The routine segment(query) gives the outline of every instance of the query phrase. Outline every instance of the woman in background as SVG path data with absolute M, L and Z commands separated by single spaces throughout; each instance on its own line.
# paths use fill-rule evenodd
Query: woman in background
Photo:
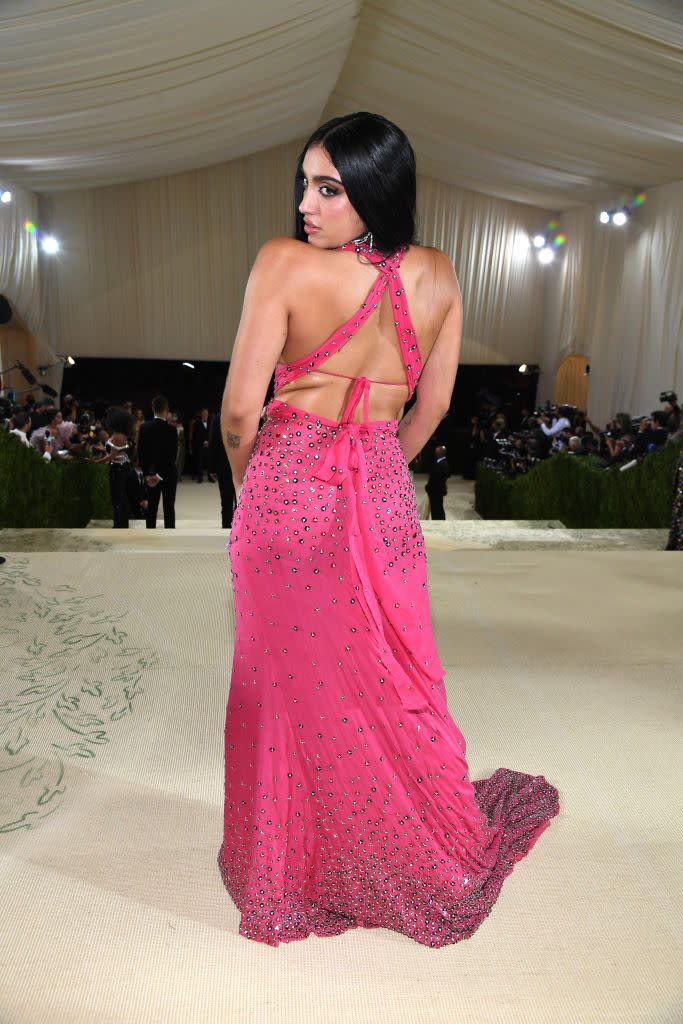
M 128 529 L 130 516 L 129 497 L 129 478 L 133 471 L 133 453 L 134 447 L 131 437 L 133 426 L 133 416 L 123 408 L 115 407 L 109 410 L 107 417 L 107 428 L 109 436 L 104 445 L 105 454 L 95 462 L 109 464 L 109 481 L 113 515 L 113 525 L 115 529 Z

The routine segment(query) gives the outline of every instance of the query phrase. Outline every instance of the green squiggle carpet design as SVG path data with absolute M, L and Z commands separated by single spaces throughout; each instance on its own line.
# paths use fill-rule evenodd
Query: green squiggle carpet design
M 109 743 L 120 722 L 132 713 L 142 690 L 144 672 L 157 664 L 157 652 L 131 643 L 125 627 L 129 612 L 116 612 L 105 593 L 86 594 L 69 584 L 49 585 L 29 573 L 29 558 L 17 558 L 6 564 L 0 577 L 0 657 L 4 666 L 0 711 L 0 833 L 33 828 L 59 808 L 67 790 L 69 764 L 96 757 L 98 750 Z M 9 665 L 14 666 L 11 678 L 6 672 Z

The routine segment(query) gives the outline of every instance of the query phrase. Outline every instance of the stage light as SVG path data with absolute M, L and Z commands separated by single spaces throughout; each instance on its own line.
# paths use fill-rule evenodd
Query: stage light
M 69 355 L 65 356 L 67 357 L 57 357 L 60 359 L 64 361 L 67 365 L 71 366 L 75 365 L 75 360 L 73 356 Z
M 551 219 L 546 226 L 545 233 L 537 233 L 533 238 L 533 244 L 538 251 L 539 261 L 543 264 L 548 264 L 553 261 L 555 252 L 566 243 L 567 239 L 565 235 L 559 231 L 559 222 L 555 219 Z
M 6 204 L 11 202 L 12 197 L 12 193 L 8 190 L 2 190 L 0 193 L 0 202 Z
M 187 361 L 183 361 L 181 365 L 191 369 L 195 369 L 195 365 L 191 362 Z
M 611 209 L 602 211 L 599 216 L 600 222 L 604 224 L 611 223 L 617 226 L 622 226 L 626 224 L 632 213 L 642 205 L 646 201 L 647 197 L 646 193 L 641 190 L 630 199 L 625 195 L 620 196 L 618 204 Z
M 530 238 L 524 233 L 519 233 L 516 237 L 513 244 L 513 251 L 516 256 L 523 258 L 527 255 L 530 245 Z
M 56 238 L 52 236 L 44 236 L 41 242 L 41 246 L 44 252 L 48 254 L 54 254 L 59 251 L 60 246 Z
M 522 363 L 518 368 L 518 372 L 523 375 L 527 374 L 528 369 L 528 365 L 526 363 Z

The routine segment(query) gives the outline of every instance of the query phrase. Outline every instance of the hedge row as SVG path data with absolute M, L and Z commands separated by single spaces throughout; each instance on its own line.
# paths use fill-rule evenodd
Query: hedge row
M 109 493 L 107 465 L 96 465 L 84 459 L 77 458 L 46 462 L 33 447 L 27 447 L 14 435 L 0 428 L 0 528 L 23 528 L 38 527 L 61 528 L 83 528 L 92 519 L 112 519 L 112 511 Z
M 526 474 L 512 480 L 506 479 L 483 463 L 478 465 L 475 489 L 475 508 L 484 519 L 559 520 L 568 528 L 667 528 L 670 522 L 674 474 L 680 451 L 680 445 L 668 444 L 662 449 L 648 455 L 632 468 L 621 472 L 617 466 L 606 470 L 600 459 L 560 453 L 540 462 Z

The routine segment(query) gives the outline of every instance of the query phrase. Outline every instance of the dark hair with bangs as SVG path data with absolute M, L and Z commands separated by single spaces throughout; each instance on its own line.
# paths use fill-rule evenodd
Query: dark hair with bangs
M 404 132 L 383 116 L 366 112 L 359 112 L 329 120 L 312 134 L 300 155 L 296 172 L 294 196 L 295 210 L 295 238 L 306 242 L 303 215 L 298 211 L 303 195 L 303 163 L 307 150 L 317 145 L 324 149 L 339 173 L 350 203 L 373 236 L 373 246 L 386 255 L 415 240 L 416 175 L 414 151 Z

